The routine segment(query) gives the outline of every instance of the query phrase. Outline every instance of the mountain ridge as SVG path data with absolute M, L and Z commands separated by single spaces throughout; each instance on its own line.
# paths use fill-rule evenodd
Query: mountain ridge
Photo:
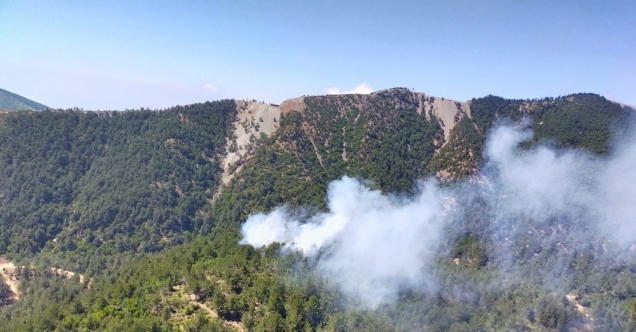
M 3 89 L 0 89 L 0 110 L 10 111 L 25 110 L 41 110 L 48 109 L 49 107 L 31 100 L 19 95 Z

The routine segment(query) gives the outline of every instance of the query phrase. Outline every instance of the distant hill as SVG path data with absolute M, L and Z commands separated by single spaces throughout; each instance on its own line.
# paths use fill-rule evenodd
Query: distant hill
M 49 108 L 44 105 L 3 89 L 0 89 L 0 110 L 41 110 Z

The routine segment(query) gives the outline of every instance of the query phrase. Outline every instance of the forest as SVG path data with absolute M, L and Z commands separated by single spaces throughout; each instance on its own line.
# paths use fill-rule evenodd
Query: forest
M 602 160 L 612 157 L 613 147 L 633 129 L 634 111 L 594 94 L 576 94 L 554 98 L 514 100 L 491 96 L 470 100 L 470 115 L 459 111 L 448 141 L 438 117 L 418 107 L 425 96 L 398 87 L 369 95 L 337 95 L 304 97 L 305 110 L 283 114 L 278 131 L 262 140 L 252 157 L 226 186 L 221 185 L 222 160 L 231 137 L 236 114 L 235 101 L 225 100 L 158 110 L 141 109 L 118 112 L 94 112 L 79 110 L 20 111 L 0 115 L 0 256 L 15 262 L 20 296 L 16 300 L 7 284 L 0 283 L 0 326 L 7 331 L 344 331 L 634 330 L 636 326 L 636 257 L 615 259 L 605 254 L 605 246 L 586 231 L 590 226 L 567 216 L 556 216 L 557 221 L 524 219 L 512 226 L 504 226 L 493 237 L 493 215 L 487 202 L 478 195 L 461 195 L 457 204 L 472 207 L 459 213 L 453 223 L 443 229 L 444 238 L 432 256 L 431 276 L 438 283 L 432 290 L 402 289 L 395 300 L 370 309 L 317 269 L 317 262 L 276 242 L 259 248 L 242 242 L 241 224 L 251 215 L 284 206 L 295 214 L 308 216 L 329 210 L 327 196 L 331 182 L 348 175 L 385 195 L 408 197 L 419 194 L 421 181 L 434 177 L 445 190 L 461 187 L 485 168 L 488 135 L 499 125 L 524 121 L 534 135 L 520 146 L 527 151 L 542 145 L 558 151 L 578 150 Z M 511 239 L 510 258 L 499 258 L 501 238 Z M 74 276 L 56 274 L 52 267 L 75 272 Z M 585 238 L 589 246 L 573 245 Z
M 234 112 L 234 101 L 227 100 L 213 103 L 199 104 L 159 111 L 141 110 L 120 112 L 85 112 L 76 110 L 11 113 L 4 117 L 0 128 L 2 208 L 0 212 L 0 253 L 16 260 L 38 253 L 43 257 L 63 257 L 74 271 L 96 271 L 103 268 L 104 260 L 116 253 L 157 251 L 166 246 L 183 243 L 197 231 L 209 226 L 197 215 L 219 182 L 219 156 L 225 148 L 225 141 Z

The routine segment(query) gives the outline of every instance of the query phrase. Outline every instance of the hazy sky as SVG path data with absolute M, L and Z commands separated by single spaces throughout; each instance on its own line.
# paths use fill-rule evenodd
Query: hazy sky
M 437 96 L 460 100 L 492 94 L 510 98 L 531 98 L 581 92 L 594 92 L 624 103 L 636 105 L 636 1 L 509 1 L 363 1 L 299 0 L 237 1 L 0 1 L 0 87 L 55 108 L 82 107 L 86 109 L 163 108 L 175 105 L 227 98 L 252 98 L 276 103 L 296 96 L 322 94 L 328 92 L 406 87 Z

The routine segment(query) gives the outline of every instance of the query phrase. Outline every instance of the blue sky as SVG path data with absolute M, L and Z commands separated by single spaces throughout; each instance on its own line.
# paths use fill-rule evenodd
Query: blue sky
M 247 1 L 14 1 L 0 0 L 0 87 L 55 108 L 80 107 L 87 109 L 163 108 L 175 105 L 227 98 L 249 98 L 276 103 L 292 97 L 337 92 L 378 90 L 398 86 L 460 101 L 492 94 L 510 98 L 530 98 L 561 95 L 578 92 L 594 92 L 627 104 L 636 105 L 636 1 L 374 1 L 289 0 Z

